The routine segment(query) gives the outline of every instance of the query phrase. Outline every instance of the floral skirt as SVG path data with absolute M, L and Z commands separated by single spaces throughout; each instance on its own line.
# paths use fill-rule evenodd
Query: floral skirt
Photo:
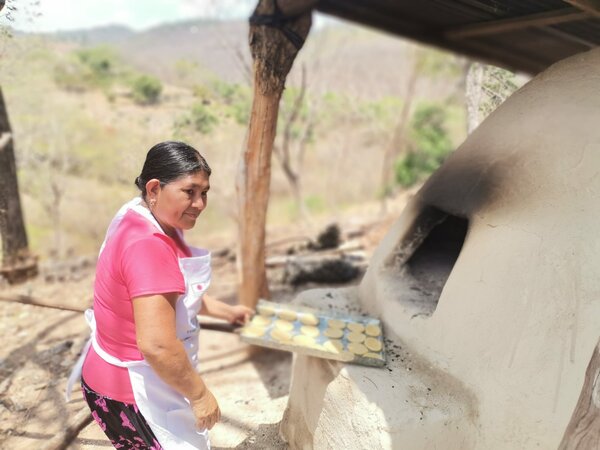
M 135 404 L 126 403 L 114 400 L 99 394 L 92 390 L 82 379 L 81 382 L 83 395 L 92 412 L 92 416 L 110 440 L 115 448 L 132 449 L 162 450 L 161 446 L 156 439 L 154 434 Z

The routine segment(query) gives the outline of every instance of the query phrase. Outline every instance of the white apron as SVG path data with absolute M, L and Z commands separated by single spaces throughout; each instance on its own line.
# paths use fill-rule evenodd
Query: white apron
M 195 425 L 195 418 L 188 400 L 163 381 L 159 377 L 145 360 L 135 361 L 122 361 L 103 350 L 99 345 L 96 338 L 96 326 L 92 310 L 86 310 L 85 317 L 91 329 L 91 336 L 72 372 L 67 383 L 67 401 L 74 384 L 80 377 L 84 360 L 91 345 L 99 356 L 110 364 L 128 369 L 134 396 L 137 406 L 161 445 L 166 450 L 189 450 L 196 449 L 209 450 L 210 446 L 207 429 L 198 430 Z M 197 315 L 200 309 L 202 296 L 210 283 L 210 253 L 206 250 L 190 247 L 193 257 L 179 258 L 179 265 L 185 281 L 186 291 L 179 298 L 176 305 L 176 330 L 177 338 L 182 341 L 192 365 L 196 368 L 197 362 L 199 325 Z M 107 234 L 100 251 L 101 253 L 109 238 L 113 235 L 126 212 L 131 209 L 140 214 L 156 226 L 159 231 L 163 232 L 160 226 L 150 212 L 141 205 L 141 198 L 136 198 L 123 206 L 118 212 L 108 228 Z

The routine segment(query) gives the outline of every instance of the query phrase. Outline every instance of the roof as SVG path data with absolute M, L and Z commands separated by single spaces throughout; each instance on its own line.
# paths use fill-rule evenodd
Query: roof
M 396 0 L 320 0 L 315 8 L 321 12 L 459 53 L 513 70 L 536 74 L 555 62 L 572 55 L 600 45 L 600 0 Z

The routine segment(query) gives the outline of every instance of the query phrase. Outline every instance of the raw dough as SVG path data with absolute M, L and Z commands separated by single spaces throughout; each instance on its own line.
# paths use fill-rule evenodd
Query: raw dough
M 284 309 L 277 311 L 277 314 L 281 319 L 289 321 L 295 321 L 297 317 L 297 312 L 285 309 Z
M 302 334 L 313 337 L 315 337 L 319 335 L 319 330 L 317 327 L 311 326 L 301 326 L 300 330 Z
M 347 324 L 347 328 L 354 332 L 358 333 L 362 333 L 363 332 L 365 328 L 362 324 L 354 322 L 351 322 Z
M 300 322 L 305 325 L 310 325 L 314 326 L 318 325 L 319 321 L 319 320 L 314 314 L 308 313 L 304 313 L 299 316 L 299 318 Z
M 274 323 L 275 328 L 276 328 L 283 331 L 290 331 L 295 327 L 292 323 L 285 320 L 276 320 Z
M 285 331 L 277 328 L 274 328 L 271 332 L 270 334 L 273 339 L 279 342 L 283 343 L 287 343 L 291 342 L 292 337 L 289 331 Z
M 381 355 L 381 354 L 369 352 L 363 355 L 365 357 L 377 359 L 381 360 L 383 359 Z
M 251 319 L 251 324 L 254 325 L 262 327 L 266 327 L 267 326 L 271 323 L 271 319 L 265 316 L 260 315 L 256 315 Z
M 347 339 L 351 342 L 355 343 L 359 343 L 364 341 L 366 337 L 363 333 L 353 332 L 352 332 L 347 335 Z
M 373 337 L 367 337 L 364 343 L 365 345 L 370 351 L 377 352 L 381 351 L 382 347 L 382 345 L 381 341 Z
M 328 326 L 332 328 L 344 329 L 342 328 L 344 328 L 346 324 L 344 321 L 335 319 L 332 319 L 328 320 Z
M 376 337 L 380 335 L 381 333 L 381 329 L 379 326 L 372 324 L 370 324 L 366 326 L 366 328 L 365 332 L 367 335 Z
M 343 332 L 341 329 L 337 328 L 329 328 L 324 331 L 324 335 L 331 338 L 340 338 L 343 336 Z
M 260 337 L 264 335 L 266 330 L 264 327 L 254 326 L 250 325 L 250 326 L 245 327 L 242 332 L 245 336 L 252 337 Z
M 368 350 L 366 346 L 360 343 L 353 342 L 348 345 L 348 350 L 353 353 L 358 355 L 362 355 L 367 354 Z
M 263 316 L 271 316 L 275 314 L 275 308 L 265 305 L 258 305 L 257 308 L 258 313 Z

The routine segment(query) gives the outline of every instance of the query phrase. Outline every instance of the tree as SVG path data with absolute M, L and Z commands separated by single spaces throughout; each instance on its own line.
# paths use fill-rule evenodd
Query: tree
M 483 63 L 473 62 L 467 68 L 466 87 L 467 127 L 467 133 L 469 134 L 490 114 L 512 94 L 518 87 L 516 80 L 515 74 L 507 70 L 495 66 L 482 64 Z
M 307 107 L 306 96 L 306 67 L 302 64 L 301 83 L 299 90 L 295 92 L 289 108 L 285 108 L 286 102 L 282 104 L 280 115 L 283 121 L 283 133 L 280 139 L 276 141 L 273 147 L 273 151 L 280 164 L 289 185 L 301 218 L 307 220 L 308 214 L 302 193 L 302 168 L 307 144 L 312 137 L 315 124 L 315 112 L 302 111 Z M 289 88 L 286 92 L 292 92 Z
M 276 132 L 279 104 L 284 88 L 287 75 L 302 44 L 291 42 L 281 30 L 256 23 L 250 25 L 249 41 L 253 59 L 254 75 L 254 93 L 248 131 L 236 182 L 238 197 L 239 217 L 241 285 L 239 291 L 240 303 L 254 308 L 260 296 L 268 298 L 269 294 L 265 263 L 266 216 L 268 205 L 270 185 L 272 148 Z M 311 25 L 311 8 L 314 2 L 297 1 L 286 4 L 287 9 L 282 12 L 290 18 L 284 27 L 303 42 L 307 36 Z M 279 4 L 271 0 L 261 0 L 256 7 L 255 17 L 271 17 Z
M 453 75 L 456 71 L 459 62 L 457 58 L 432 49 L 428 49 L 417 46 L 413 46 L 409 55 L 409 74 L 407 78 L 406 91 L 399 119 L 384 154 L 381 178 L 382 206 L 382 214 L 387 210 L 387 200 L 393 192 L 393 179 L 397 174 L 397 162 L 399 157 L 409 161 L 414 155 L 406 155 L 408 142 L 407 135 L 412 113 L 418 79 L 423 76 L 434 76 Z
M 0 272 L 10 283 L 22 281 L 37 274 L 37 259 L 29 253 L 28 242 L 20 200 L 13 143 L 13 136 L 3 95 L 0 88 L 0 232 L 2 240 L 2 266 Z
M 157 103 L 160 97 L 162 90 L 162 84 L 158 78 L 148 75 L 140 75 L 133 80 L 132 85 L 132 90 L 133 98 L 138 104 L 147 105 Z

